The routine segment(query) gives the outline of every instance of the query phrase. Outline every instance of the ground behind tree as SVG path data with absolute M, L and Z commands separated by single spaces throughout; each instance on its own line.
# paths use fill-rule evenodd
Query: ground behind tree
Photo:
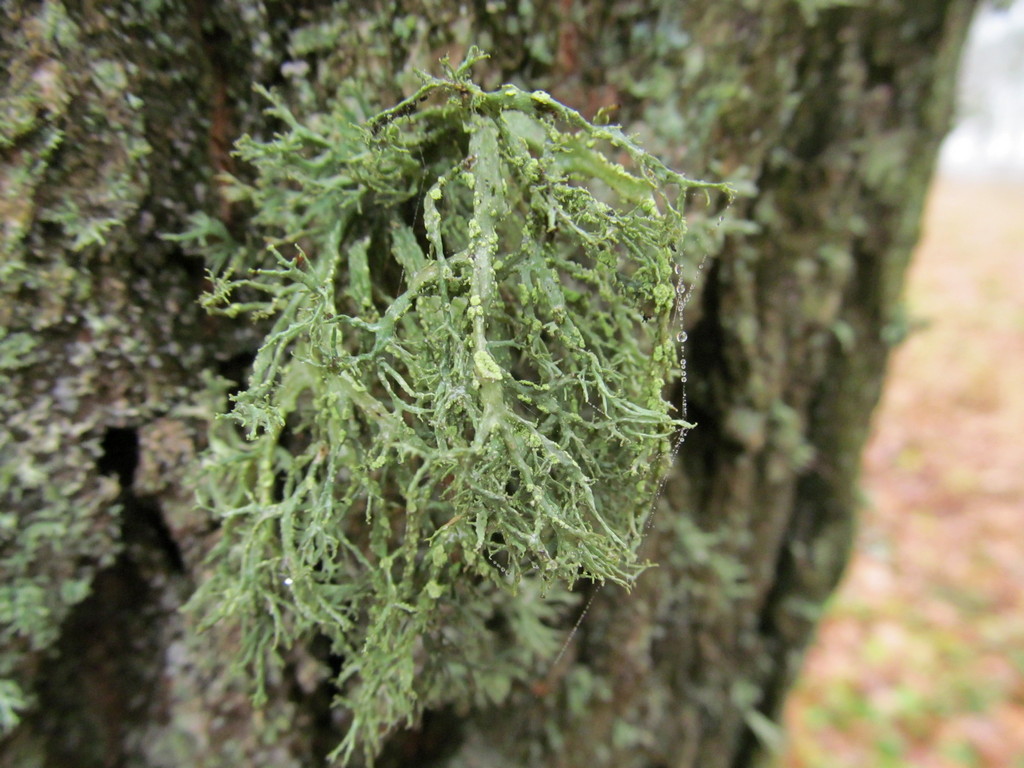
M 787 768 L 879 766 L 1018 768 L 1024 764 L 1024 541 L 1020 519 L 1024 506 L 1024 248 L 1024 185 L 944 178 L 932 187 L 920 244 L 907 281 L 907 309 L 914 332 L 896 352 L 864 462 L 865 501 L 855 557 L 836 595 L 787 711 L 790 749 L 781 763 Z

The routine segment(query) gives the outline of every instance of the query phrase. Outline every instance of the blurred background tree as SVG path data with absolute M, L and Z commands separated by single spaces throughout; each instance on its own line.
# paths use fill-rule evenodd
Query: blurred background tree
M 427 710 L 416 727 L 389 733 L 378 765 L 511 766 L 755 766 L 779 741 L 776 721 L 822 608 L 846 562 L 853 530 L 859 460 L 889 352 L 907 331 L 899 296 L 925 193 L 953 109 L 957 63 L 974 6 L 971 0 L 859 3 L 821 1 L 552 3 L 423 1 L 392 4 L 234 2 L 81 4 L 6 1 L 0 47 L 9 76 L 2 93 L 3 241 L 0 365 L 6 433 L 0 435 L 3 510 L 0 514 L 0 718 L 3 762 L 19 766 L 316 765 L 341 740 L 350 716 L 331 707 L 330 654 L 315 641 L 291 651 L 262 708 L 253 709 L 245 684 L 224 673 L 236 649 L 230 635 L 195 635 L 178 610 L 204 576 L 203 557 L 217 537 L 215 522 L 194 506 L 192 470 L 212 416 L 225 407 L 217 376 L 241 384 L 260 338 L 256 328 L 203 315 L 196 300 L 206 287 L 202 263 L 161 235 L 183 231 L 188 215 L 202 209 L 230 231 L 244 231 L 248 214 L 218 177 L 251 173 L 230 152 L 241 133 L 267 137 L 280 128 L 251 85 L 276 87 L 299 114 L 313 115 L 353 78 L 371 105 L 387 108 L 416 89 L 415 69 L 434 70 L 441 55 L 458 61 L 472 42 L 492 53 L 480 76 L 490 88 L 505 82 L 546 91 L 590 117 L 605 107 L 650 150 L 688 176 L 732 183 L 742 196 L 724 215 L 695 201 L 685 250 L 687 415 L 696 422 L 659 500 L 642 553 L 656 563 L 627 594 L 614 587 L 582 592 L 550 621 L 568 635 L 584 605 L 591 606 L 570 644 L 530 685 L 513 685 L 492 704 Z M 499 642 L 509 615 L 495 615 L 485 628 Z
M 913 333 L 894 353 L 864 459 L 861 482 L 866 498 L 858 517 L 858 543 L 840 589 L 834 594 L 798 682 L 786 705 L 786 768 L 913 765 L 917 768 L 999 768 L 1024 764 L 1024 639 L 1021 540 L 1014 532 L 1024 503 L 1023 449 L 1018 438 L 1024 428 L 1024 320 L 1018 299 L 1024 288 L 1024 138 L 1024 61 L 1020 38 L 1024 25 L 1024 3 L 983 6 L 974 20 L 961 67 L 959 112 L 954 130 L 944 143 L 937 174 L 930 188 L 920 240 L 908 274 L 905 299 Z

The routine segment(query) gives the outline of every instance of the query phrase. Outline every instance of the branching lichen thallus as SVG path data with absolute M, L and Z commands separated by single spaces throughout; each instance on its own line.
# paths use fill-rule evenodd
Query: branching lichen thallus
M 240 628 L 239 668 L 255 674 L 257 697 L 280 674 L 282 654 L 317 635 L 328 638 L 336 664 L 333 681 L 349 727 L 335 755 L 345 761 L 358 748 L 371 761 L 389 728 L 412 721 L 427 705 L 503 701 L 544 668 L 560 647 L 556 626 L 570 586 L 580 578 L 628 585 L 642 568 L 635 551 L 675 434 L 682 426 L 661 394 L 677 363 L 672 328 L 674 290 L 673 249 L 685 233 L 681 202 L 687 190 L 723 188 L 691 181 L 667 169 L 614 126 L 596 126 L 548 95 L 507 86 L 485 92 L 468 77 L 476 52 L 464 64 L 430 78 L 408 100 L 367 120 L 355 85 L 327 111 L 298 117 L 280 95 L 263 91 L 282 130 L 270 140 L 240 139 L 236 153 L 256 171 L 251 182 L 232 181 L 231 194 L 254 211 L 245 238 L 234 238 L 215 220 L 198 214 L 184 238 L 206 257 L 213 287 L 204 301 L 214 313 L 251 316 L 267 328 L 246 388 L 234 395 L 231 413 L 212 428 L 200 491 L 200 503 L 223 521 L 221 537 L 210 556 L 211 574 L 191 604 L 207 626 Z

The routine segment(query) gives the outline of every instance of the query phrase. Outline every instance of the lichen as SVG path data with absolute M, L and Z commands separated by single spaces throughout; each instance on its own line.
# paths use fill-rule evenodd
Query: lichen
M 240 139 L 236 153 L 257 171 L 253 183 L 233 182 L 229 195 L 253 209 L 245 239 L 235 239 L 215 220 L 199 214 L 181 239 L 204 253 L 213 285 L 204 302 L 212 312 L 267 318 L 272 325 L 254 361 L 247 388 L 234 396 L 231 414 L 212 431 L 199 500 L 225 523 L 222 538 L 210 557 L 214 573 L 192 601 L 206 625 L 241 627 L 240 669 L 254 672 L 257 692 L 277 667 L 282 649 L 320 633 L 328 638 L 340 666 L 334 681 L 352 724 L 336 755 L 347 761 L 360 748 L 371 762 L 386 731 L 436 703 L 504 700 L 512 684 L 552 657 L 551 601 L 580 578 L 629 585 L 643 567 L 635 552 L 676 432 L 686 427 L 660 394 L 673 369 L 674 252 L 685 233 L 681 204 L 688 190 L 725 188 L 691 181 L 671 171 L 613 126 L 596 126 L 544 93 L 478 87 L 468 75 L 480 55 L 474 52 L 439 78 L 423 75 L 421 88 L 396 106 L 370 116 L 356 85 L 343 92 L 328 113 L 295 115 L 279 95 L 263 91 L 282 130 L 272 140 Z M 506 606 L 517 665 L 487 649 L 486 613 L 495 610 L 495 594 L 518 594 Z

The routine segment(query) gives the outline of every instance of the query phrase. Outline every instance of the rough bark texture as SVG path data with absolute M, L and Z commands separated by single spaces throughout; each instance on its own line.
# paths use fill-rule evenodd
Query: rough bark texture
M 241 378 L 257 339 L 251 330 L 201 315 L 202 265 L 159 235 L 180 230 L 189 211 L 204 209 L 234 228 L 246 217 L 221 195 L 216 174 L 233 170 L 229 144 L 242 132 L 269 132 L 250 83 L 280 86 L 299 106 L 324 103 L 341 77 L 357 76 L 377 103 L 387 106 L 415 86 L 411 68 L 431 69 L 442 53 L 457 59 L 471 41 L 493 52 L 486 80 L 546 89 L 585 113 L 618 103 L 618 121 L 689 176 L 733 182 L 742 193 L 718 229 L 696 226 L 693 247 L 715 247 L 715 257 L 685 277 L 694 290 L 686 311 L 689 417 L 699 423 L 684 445 L 644 546 L 657 563 L 628 595 L 611 587 L 598 591 L 567 652 L 531 690 L 513 690 L 502 708 L 428 712 L 417 729 L 393 733 L 381 765 L 747 768 L 761 760 L 823 603 L 841 574 L 854 529 L 858 461 L 890 348 L 902 337 L 901 284 L 940 140 L 948 128 L 957 60 L 974 3 L 968 0 L 852 4 L 805 0 L 575 3 L 485 2 L 320 3 L 226 2 L 81 3 L 5 2 L 0 48 L 10 80 L 2 87 L 2 279 L 0 377 L 6 434 L 0 434 L 1 677 L 16 682 L 25 700 L 22 721 L 0 745 L 0 763 L 21 766 L 299 766 L 319 764 L 345 728 L 344 714 L 332 716 L 321 648 L 296 649 L 266 708 L 255 712 L 241 683 L 223 675 L 231 638 L 195 637 L 178 611 L 199 578 L 215 526 L 193 506 L 188 472 L 220 399 L 207 374 Z

